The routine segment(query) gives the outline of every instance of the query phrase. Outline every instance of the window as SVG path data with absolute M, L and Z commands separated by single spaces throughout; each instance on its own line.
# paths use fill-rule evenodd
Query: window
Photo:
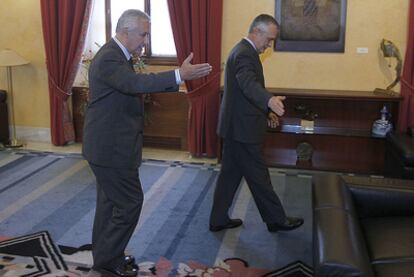
M 167 0 L 113 0 L 95 0 L 93 4 L 92 12 L 89 25 L 89 29 L 85 45 L 85 56 L 89 51 L 95 53 L 105 42 L 110 40 L 115 34 L 115 30 L 117 22 L 122 12 L 128 9 L 139 9 L 144 11 L 151 16 L 151 31 L 149 43 L 145 48 L 144 55 L 145 63 L 149 64 L 168 65 L 177 65 L 176 52 L 168 10 Z

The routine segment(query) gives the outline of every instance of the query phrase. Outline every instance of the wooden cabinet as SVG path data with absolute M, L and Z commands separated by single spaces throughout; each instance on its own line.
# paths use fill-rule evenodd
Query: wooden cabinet
M 360 91 L 307 90 L 295 89 L 268 89 L 276 95 L 285 95 L 285 114 L 281 119 L 281 126 L 276 129 L 269 129 L 266 138 L 264 151 L 266 160 L 270 166 L 303 168 L 321 170 L 376 174 L 382 174 L 384 170 L 384 138 L 373 136 L 371 130 L 373 122 L 380 118 L 380 111 L 385 104 L 390 113 L 392 122 L 395 127 L 398 121 L 399 104 L 401 100 L 400 96 L 377 95 L 372 92 Z M 304 116 L 304 111 L 315 115 L 313 131 L 304 129 L 301 121 Z M 311 159 L 305 160 L 297 158 L 303 150 L 312 152 Z
M 144 146 L 186 150 L 188 149 L 187 142 L 187 134 L 188 116 L 189 104 L 186 95 L 181 92 L 174 92 L 172 93 L 161 93 L 151 94 L 151 100 L 155 104 L 146 105 L 147 123 L 144 128 Z
M 145 103 L 146 119 L 146 124 L 144 128 L 144 146 L 187 150 L 187 121 L 189 104 L 184 93 L 172 92 L 174 93 L 155 93 L 148 99 L 151 103 Z M 89 89 L 86 87 L 73 87 L 72 92 L 72 104 L 75 132 L 75 138 L 76 142 L 82 142 L 82 135 L 85 113 L 87 105 Z

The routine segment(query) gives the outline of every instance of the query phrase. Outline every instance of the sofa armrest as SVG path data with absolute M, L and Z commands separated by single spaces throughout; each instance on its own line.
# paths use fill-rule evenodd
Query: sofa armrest
M 314 265 L 316 276 L 374 276 L 372 270 L 365 241 L 359 223 L 358 217 L 356 216 L 352 198 L 346 185 L 339 176 L 329 175 L 317 176 L 313 178 L 313 233 Z
M 315 176 L 313 179 L 313 205 L 314 209 L 327 208 L 333 208 L 342 209 L 354 214 L 354 205 L 351 200 L 352 196 L 347 186 L 341 185 L 343 181 L 338 175 L 332 174 L 325 174 L 327 175 Z

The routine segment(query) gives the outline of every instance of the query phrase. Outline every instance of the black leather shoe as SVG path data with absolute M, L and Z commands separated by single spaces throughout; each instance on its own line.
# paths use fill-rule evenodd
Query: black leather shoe
M 241 219 L 230 219 L 228 223 L 227 224 L 215 226 L 211 225 L 209 226 L 209 230 L 212 232 L 217 232 L 225 229 L 229 229 L 238 227 L 242 225 L 243 223 Z
M 138 267 L 134 262 L 129 264 L 125 263 L 122 265 L 115 268 L 104 268 L 97 270 L 100 272 L 105 275 L 102 276 L 126 277 L 136 277 L 138 274 Z
M 286 217 L 284 224 L 276 224 L 278 223 L 267 224 L 267 229 L 268 227 L 269 232 L 286 231 L 292 230 L 297 228 L 301 226 L 304 222 L 305 221 L 301 218 L 291 217 Z
M 124 260 L 125 264 L 128 264 L 135 263 L 135 257 L 132 255 L 125 255 Z
M 130 266 L 134 268 L 138 269 L 138 265 L 135 262 L 135 257 L 132 255 L 126 255 L 124 258 L 124 263 L 128 266 Z

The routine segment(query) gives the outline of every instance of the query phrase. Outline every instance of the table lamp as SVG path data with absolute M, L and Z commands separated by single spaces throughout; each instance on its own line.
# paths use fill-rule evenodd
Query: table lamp
M 6 67 L 7 74 L 8 98 L 7 97 L 9 116 L 9 120 L 11 128 L 11 133 L 10 144 L 5 146 L 11 148 L 21 147 L 23 145 L 17 140 L 16 133 L 15 122 L 14 118 L 13 93 L 12 71 L 12 67 L 22 65 L 30 63 L 25 59 L 12 50 L 8 49 L 0 50 L 0 67 Z

